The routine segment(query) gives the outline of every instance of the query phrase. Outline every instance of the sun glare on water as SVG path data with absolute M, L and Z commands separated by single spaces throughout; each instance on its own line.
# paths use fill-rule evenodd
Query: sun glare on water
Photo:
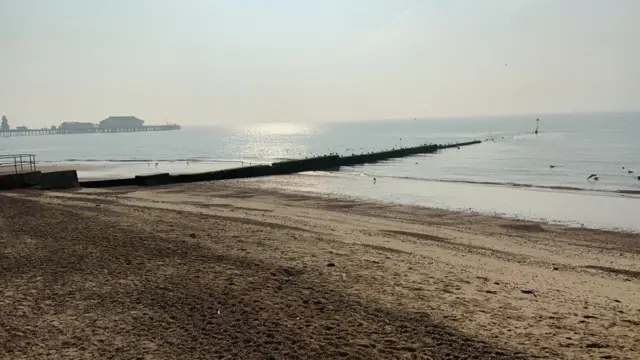
M 266 123 L 262 124 L 254 124 L 247 127 L 245 129 L 246 132 L 256 135 L 307 135 L 311 134 L 314 130 L 312 127 L 304 125 L 291 123 Z

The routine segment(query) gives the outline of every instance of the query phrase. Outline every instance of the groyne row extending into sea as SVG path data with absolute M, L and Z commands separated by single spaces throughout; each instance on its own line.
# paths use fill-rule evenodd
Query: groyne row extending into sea
M 346 156 L 332 155 L 303 159 L 276 162 L 270 165 L 259 165 L 240 167 L 207 172 L 172 175 L 168 173 L 162 173 L 147 175 L 140 175 L 130 178 L 83 181 L 78 184 L 83 187 L 96 188 L 127 186 L 152 186 L 170 184 L 248 178 L 292 174 L 308 171 L 337 170 L 343 166 L 354 166 L 422 154 L 434 153 L 441 149 L 456 148 L 482 143 L 478 140 L 448 144 L 432 144 L 354 155 Z
M 348 156 L 331 155 L 302 159 L 277 162 L 270 165 L 253 165 L 207 172 L 172 175 L 168 173 L 161 173 L 146 175 L 139 175 L 131 178 L 109 179 L 78 182 L 77 170 L 70 170 L 50 172 L 36 171 L 35 156 L 30 154 L 12 155 L 14 164 L 9 164 L 14 169 L 14 173 L 0 174 L 0 190 L 35 187 L 42 189 L 63 189 L 76 187 L 99 188 L 126 186 L 152 186 L 172 184 L 247 178 L 292 174 L 308 171 L 338 170 L 343 166 L 355 166 L 414 155 L 433 153 L 443 149 L 460 147 L 482 143 L 478 140 L 449 144 L 430 144 Z M 27 164 L 22 161 L 28 158 Z

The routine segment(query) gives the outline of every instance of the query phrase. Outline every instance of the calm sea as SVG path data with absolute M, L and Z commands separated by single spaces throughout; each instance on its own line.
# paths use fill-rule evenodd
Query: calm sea
M 179 131 L 150 133 L 96 134 L 0 138 L 0 153 L 35 153 L 39 162 L 91 164 L 97 168 L 79 172 L 81 177 L 98 178 L 123 176 L 162 171 L 176 173 L 195 172 L 332 153 L 351 154 L 420 144 L 492 139 L 477 145 L 375 164 L 343 169 L 339 172 L 319 172 L 272 179 L 266 186 L 391 202 L 430 206 L 606 228 L 640 229 L 640 196 L 633 192 L 640 192 L 640 113 L 612 114 L 540 115 L 540 134 L 534 135 L 536 116 L 484 118 L 377 121 L 332 124 L 258 124 L 235 127 L 187 127 Z M 589 174 L 598 174 L 599 181 L 587 181 Z

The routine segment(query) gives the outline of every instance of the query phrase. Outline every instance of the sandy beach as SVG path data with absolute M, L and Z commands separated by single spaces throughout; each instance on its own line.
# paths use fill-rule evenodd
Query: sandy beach
M 367 203 L 258 188 L 253 180 L 147 188 L 84 189 L 56 192 L 30 190 L 0 193 L 0 359 L 75 359 L 98 358 L 127 359 L 300 359 L 532 359 L 640 359 L 640 235 L 575 228 L 409 206 Z
M 43 164 L 37 164 L 37 171 L 47 172 L 60 171 L 75 170 L 81 172 L 98 170 L 104 168 L 104 166 L 100 166 L 88 164 L 50 164 L 47 163 Z

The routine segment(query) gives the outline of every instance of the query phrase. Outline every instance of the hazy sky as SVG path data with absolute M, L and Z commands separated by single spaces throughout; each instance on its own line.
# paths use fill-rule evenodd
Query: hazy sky
M 0 114 L 7 115 L 13 127 L 20 124 L 35 126 L 58 124 L 63 121 L 98 121 L 110 115 L 136 115 L 149 123 L 220 124 L 272 121 L 278 122 L 338 121 L 375 119 L 640 109 L 640 0 L 260 0 L 0 0 Z

